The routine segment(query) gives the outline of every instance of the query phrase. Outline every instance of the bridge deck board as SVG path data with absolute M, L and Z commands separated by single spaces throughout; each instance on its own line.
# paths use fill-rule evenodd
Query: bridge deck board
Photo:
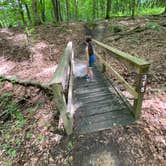
M 76 109 L 75 120 L 75 128 L 76 132 L 81 133 L 88 133 L 107 129 L 111 128 L 115 126 L 120 126 L 130 124 L 134 122 L 134 119 L 128 108 L 125 104 L 120 97 L 112 87 L 108 87 L 108 85 L 102 73 L 98 72 L 96 68 L 94 68 L 94 75 L 95 81 L 93 82 L 87 82 L 85 78 L 77 78 L 73 81 L 75 81 L 74 86 L 74 100 L 79 106 L 77 110 Z

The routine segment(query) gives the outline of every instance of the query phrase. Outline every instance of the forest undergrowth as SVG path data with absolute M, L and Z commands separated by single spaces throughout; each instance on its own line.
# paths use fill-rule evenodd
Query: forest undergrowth
M 166 67 L 166 47 L 164 43 L 166 43 L 166 30 L 165 17 L 141 17 L 134 20 L 127 19 L 104 21 L 88 24 L 92 32 L 98 31 L 98 27 L 106 28 L 100 33 L 92 35 L 98 39 L 102 39 L 107 44 L 131 54 L 136 54 L 152 63 L 149 73 L 149 79 L 143 105 L 143 114 L 141 120 L 135 124 L 130 126 L 116 128 L 87 135 L 76 135 L 66 136 L 63 132 L 58 130 L 58 119 L 59 115 L 51 95 L 42 89 L 31 86 L 24 86 L 10 82 L 0 79 L 0 117 L 0 165 L 6 166 L 11 165 L 29 166 L 36 165 L 86 165 L 94 165 L 98 163 L 105 166 L 112 164 L 108 159 L 110 155 L 115 156 L 113 164 L 138 166 L 143 165 L 148 166 L 165 165 L 166 158 L 165 154 L 166 148 L 166 109 L 165 100 L 166 96 L 165 89 L 166 77 L 165 73 Z M 29 38 L 30 43 L 27 44 L 27 38 L 24 29 L 15 28 L 7 29 L 0 29 L 0 75 L 7 76 L 14 76 L 20 79 L 27 79 L 47 83 L 49 82 L 57 66 L 60 57 L 68 41 L 73 40 L 76 47 L 82 46 L 85 34 L 84 24 L 71 23 L 70 26 L 64 24 L 59 26 L 51 25 L 43 25 L 35 27 Z M 105 159 L 100 157 L 97 161 L 94 155 L 100 156 L 104 153 Z M 125 77 L 130 80 L 130 74 L 126 74 Z M 118 72 L 122 72 L 120 67 Z M 8 114 L 2 114 L 7 111 Z

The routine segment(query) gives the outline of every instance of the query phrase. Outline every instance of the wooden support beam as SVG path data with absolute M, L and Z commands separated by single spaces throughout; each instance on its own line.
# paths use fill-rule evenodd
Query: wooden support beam
M 73 56 L 74 58 L 74 53 L 72 50 L 72 54 L 70 58 L 70 75 L 69 84 L 68 95 L 67 110 L 68 117 L 70 122 L 68 126 L 68 130 L 69 132 L 67 133 L 71 134 L 73 131 L 73 121 L 74 123 L 73 116 L 73 111 L 72 113 L 73 109 L 73 78 L 74 80 L 73 75 L 73 65 L 74 61 Z
M 105 73 L 106 71 L 106 66 L 103 62 L 102 67 L 102 72 Z M 103 56 L 104 61 L 106 61 L 106 56 L 104 51 Z
M 64 127 L 68 135 L 72 134 L 71 133 L 71 128 L 70 130 L 71 122 L 69 113 L 66 112 L 67 108 L 66 100 L 63 92 L 63 88 L 61 84 L 53 84 L 55 85 L 51 85 L 52 91 L 53 89 L 54 96 L 54 100 L 56 104 L 57 108 L 60 113 L 60 117 L 63 121 L 64 125 Z
M 148 66 L 146 69 L 144 68 L 141 73 L 137 75 L 136 82 L 136 90 L 138 94 L 138 98 L 134 100 L 134 104 L 133 109 L 134 109 L 135 119 L 139 119 L 141 117 L 141 113 L 143 98 L 146 88 L 147 78 L 147 74 L 146 75 L 145 71 L 147 72 L 148 70 Z
M 60 113 L 60 117 L 62 120 L 67 134 L 70 135 L 73 131 L 73 114 L 71 113 L 72 107 L 72 95 L 73 77 L 73 62 L 71 59 L 73 54 L 72 43 L 73 42 L 69 42 L 66 48 L 58 66 L 58 67 L 55 72 L 54 75 L 49 84 L 52 89 L 54 96 L 54 100 L 56 104 L 57 108 Z M 68 95 L 66 100 L 63 84 L 65 80 L 68 85 L 69 83 Z M 69 71 L 69 66 L 70 68 L 70 72 L 67 71 Z M 70 74 L 68 77 L 69 72 Z M 69 82 L 68 80 L 69 78 Z

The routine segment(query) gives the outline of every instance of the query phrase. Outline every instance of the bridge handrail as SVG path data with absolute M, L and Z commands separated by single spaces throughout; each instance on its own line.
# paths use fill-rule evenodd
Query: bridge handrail
M 73 79 L 73 62 L 74 52 L 72 46 L 72 42 L 70 42 L 66 45 L 68 46 L 65 48 L 63 56 L 61 58 L 57 68 L 54 73 L 54 75 L 51 80 L 49 85 L 51 86 L 54 96 L 54 100 L 56 104 L 57 108 L 60 113 L 60 119 L 62 119 L 66 132 L 69 136 L 72 133 L 73 129 L 73 122 L 72 103 L 72 97 Z
M 136 84 L 136 88 L 132 87 L 116 70 L 105 60 L 98 54 L 96 53 L 97 56 L 100 60 L 103 63 L 104 67 L 108 67 L 112 72 L 117 79 L 124 85 L 126 89 L 134 98 L 133 112 L 135 116 L 136 119 L 139 119 L 141 115 L 141 111 L 143 98 L 146 86 L 147 77 L 146 73 L 147 74 L 149 67 L 150 63 L 139 58 L 133 56 L 129 54 L 125 53 L 107 45 L 102 43 L 98 41 L 93 39 L 93 42 L 102 47 L 106 49 L 115 55 L 114 57 L 119 60 L 123 63 L 127 62 L 127 65 L 131 65 L 134 66 L 137 72 Z
M 137 66 L 135 67 L 142 68 L 147 67 L 151 64 L 150 63 L 144 60 L 137 57 L 133 56 L 129 54 L 114 48 L 98 41 L 93 39 L 93 43 L 94 42 L 100 46 L 106 49 L 111 52 L 115 55 L 117 59 L 122 59 L 131 64 Z

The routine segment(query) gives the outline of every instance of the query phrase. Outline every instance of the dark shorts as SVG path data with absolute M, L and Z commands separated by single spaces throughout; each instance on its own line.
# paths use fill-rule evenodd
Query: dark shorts
M 94 54 L 90 56 L 89 59 L 89 67 L 93 67 L 93 66 L 95 62 L 96 58 L 95 54 Z

